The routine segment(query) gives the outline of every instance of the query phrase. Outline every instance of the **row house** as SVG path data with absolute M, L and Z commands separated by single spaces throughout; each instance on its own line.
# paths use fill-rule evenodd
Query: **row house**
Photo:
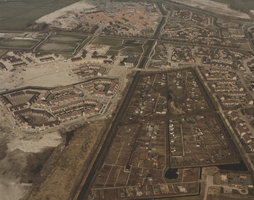
M 13 112 L 14 117 L 22 114 L 23 115 L 29 114 L 32 113 L 32 109 L 31 108 L 27 108 L 25 109 Z
M 85 99 L 84 102 L 85 104 L 96 105 L 97 103 L 98 102 L 94 99 Z
M 103 60 L 103 63 L 106 64 L 113 64 L 115 63 L 111 60 Z
M 75 68 L 70 71 L 73 73 L 77 73 L 82 71 L 81 68 Z
M 101 67 L 97 74 L 99 76 L 101 76 L 105 73 L 106 69 L 105 67 Z
M 12 64 L 14 64 L 18 63 L 23 62 L 23 60 L 19 58 L 17 58 L 10 60 L 11 65 Z
M 221 103 L 223 103 L 223 105 L 228 106 L 235 106 L 240 105 L 240 101 L 237 99 L 233 99 L 229 100 L 225 100 Z
M 236 127 L 238 133 L 240 137 L 244 136 L 246 134 L 247 130 L 242 127 L 241 125 L 237 124 Z
M 100 96 L 101 97 L 105 96 L 105 92 L 97 91 L 95 92 L 94 93 L 95 96 Z
M 229 71 L 224 69 L 221 69 L 211 68 L 209 72 L 212 73 L 226 74 L 228 74 Z
M 68 85 L 70 86 L 65 86 L 56 88 L 52 90 L 51 89 L 51 93 L 56 93 L 64 91 L 67 91 L 73 89 L 73 85 Z
M 83 71 L 89 70 L 89 67 L 85 65 L 83 66 L 82 66 L 79 68 Z
M 91 110 L 87 110 L 84 112 L 84 116 L 88 117 L 94 115 L 95 113 L 95 109 L 89 109 Z
M 7 97 L 6 97 L 2 95 L 0 95 L 0 101 L 7 107 L 13 106 L 12 105 L 12 104 Z
M 79 96 L 80 95 L 76 94 L 74 95 L 70 95 L 63 97 L 59 99 L 55 99 L 50 101 L 51 104 L 55 104 L 54 105 L 59 103 L 62 102 L 73 100 L 77 99 Z
M 254 149 L 254 141 L 251 141 L 248 146 L 249 146 L 250 149 L 253 153 Z
M 71 102 L 67 104 L 59 106 L 53 107 L 50 108 L 50 111 L 54 113 L 65 110 L 65 109 L 69 109 L 74 107 L 83 105 L 84 101 L 83 103 L 83 100 L 76 100 L 78 101 Z
M 34 58 L 41 58 L 45 56 L 49 56 L 53 54 L 50 52 L 36 52 L 32 54 L 36 57 Z
M 88 73 L 87 73 L 80 75 L 81 76 L 79 77 L 84 79 L 85 78 L 89 78 L 94 77 L 94 73 L 92 72 Z
M 228 92 L 227 94 L 228 96 L 237 97 L 241 97 L 246 96 L 246 93 L 244 92 Z
M 84 83 L 80 85 L 82 87 L 80 88 L 90 87 L 94 87 L 94 82 L 93 81 L 89 81 L 89 82 Z
M 99 102 L 99 104 L 98 102 L 95 108 L 95 111 L 100 111 L 103 105 L 103 104 Z
M 58 118 L 59 121 L 69 120 L 76 117 L 80 117 L 84 115 L 83 114 L 82 111 L 75 111 L 67 114 L 59 115 Z
M 33 128 L 39 128 L 44 127 L 45 128 L 54 127 L 58 125 L 59 125 L 59 121 L 57 120 L 53 121 L 50 121 L 45 123 L 41 125 L 42 124 L 27 124 L 29 125 Z
M 26 67 L 28 65 L 24 62 L 20 62 L 22 63 L 12 64 L 13 68 L 22 67 Z
M 229 69 L 233 68 L 232 67 L 232 65 L 223 63 L 212 62 L 211 65 L 217 67 L 221 67 Z
M 101 68 L 101 65 L 91 64 L 90 66 L 89 64 L 89 69 L 98 70 Z
M 247 102 L 249 105 L 253 105 L 254 101 L 253 103 L 253 99 L 248 93 L 245 98 Z
M 83 59 L 87 57 L 86 56 L 88 52 L 89 51 L 83 50 L 82 54 L 81 55 L 81 56 Z
M 50 96 L 51 92 L 52 91 L 47 91 L 41 99 L 42 100 L 48 100 L 46 99 Z
M 210 76 L 206 77 L 206 80 L 209 81 L 214 81 L 221 80 L 225 77 L 222 75 L 213 75 L 215 76 Z
M 91 58 L 94 59 L 101 59 L 106 60 L 107 58 L 107 56 L 105 55 L 99 55 L 95 56 L 97 55 L 92 55 Z
M 97 84 L 103 83 L 101 84 L 111 84 L 112 83 L 111 79 L 97 79 L 93 82 Z
M 247 145 L 248 144 L 253 140 L 251 139 L 249 134 L 245 134 L 241 137 Z
M 218 92 L 217 95 L 220 101 L 224 101 L 225 99 L 224 95 L 220 92 Z
M 32 113 L 35 115 L 41 116 L 45 116 L 44 115 L 46 111 L 44 110 L 32 109 Z
M 74 62 L 81 61 L 82 59 L 82 57 L 77 57 L 75 58 L 71 58 L 71 61 Z
M 35 63 L 31 58 L 27 57 L 24 58 L 30 63 Z
M 244 88 L 241 83 L 237 81 L 235 85 L 236 85 L 239 91 L 242 92 L 244 91 Z
M 19 122 L 20 124 L 24 125 L 28 125 L 28 122 L 24 116 L 18 115 L 17 114 L 16 118 Z
M 16 59 L 18 59 L 14 56 L 6 56 L 1 59 L 4 61 L 10 61 Z
M 14 106 L 10 106 L 9 109 L 11 111 L 15 111 L 20 110 L 27 107 L 27 104 L 25 103 L 21 103 L 23 104 L 19 104 Z
M 218 79 L 217 84 L 223 84 L 227 85 L 232 84 L 232 85 L 236 84 L 236 81 L 234 80 L 224 79 L 220 79 L 222 80 L 219 80 Z
M 117 91 L 118 85 L 118 83 L 117 82 L 113 82 L 110 87 L 107 93 L 108 94 L 113 94 Z
M 47 102 L 45 101 L 40 101 L 40 100 L 36 102 L 36 105 L 40 107 L 46 107 L 47 106 Z
M 82 91 L 78 88 L 74 86 L 74 91 L 78 94 L 82 93 Z
M 5 65 L 1 62 L 0 63 L 0 70 L 3 71 L 7 71 L 7 69 Z
M 35 103 L 38 98 L 38 96 L 37 95 L 34 95 L 28 100 L 27 104 L 30 105 L 34 103 Z
M 238 116 L 237 112 L 232 112 L 231 114 L 231 118 L 234 122 L 238 117 Z
M 216 92 L 228 92 L 232 89 L 230 87 L 226 86 L 224 87 L 217 87 L 213 90 Z
M 31 95 L 35 95 L 39 96 L 41 94 L 39 92 L 35 91 L 26 90 L 25 94 Z
M 12 98 L 16 98 L 24 96 L 26 94 L 22 91 L 18 91 L 18 92 L 11 93 L 9 96 Z
M 90 94 L 94 93 L 94 89 L 89 87 L 86 87 L 82 89 L 87 93 Z
M 49 121 L 54 121 L 55 119 L 49 112 L 45 111 L 44 114 L 44 118 L 45 116 L 48 120 Z
M 205 77 L 209 76 L 209 74 L 208 70 L 207 70 L 203 67 L 201 68 L 200 69 L 201 73 L 205 76 L 207 76 Z

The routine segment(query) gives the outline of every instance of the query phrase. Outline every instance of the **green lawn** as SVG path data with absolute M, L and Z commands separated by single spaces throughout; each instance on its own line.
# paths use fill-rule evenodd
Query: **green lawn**
M 2 40 L 0 43 L 0 47 L 15 48 L 30 48 L 34 46 L 39 40 L 22 40 L 8 39 L 4 39 L 6 40 Z
M 101 37 L 97 38 L 94 42 L 94 44 L 108 45 L 111 46 L 118 46 L 122 45 L 122 41 L 124 40 L 120 39 L 112 38 L 104 37 Z
M 123 49 L 123 51 L 128 52 L 138 53 L 142 53 L 143 51 L 141 47 L 127 47 Z
M 108 50 L 106 54 L 107 55 L 113 55 L 117 56 L 118 55 L 118 51 L 110 50 Z
M 75 48 L 80 44 L 81 44 L 84 39 L 86 39 L 86 36 L 66 35 L 52 35 L 43 43 L 37 48 L 37 51 L 50 51 L 58 53 L 63 52 L 69 53 L 74 51 Z
M 83 41 L 86 37 L 81 36 L 65 35 L 52 35 L 54 36 L 50 36 L 47 41 L 48 42 L 66 43 L 78 43 Z

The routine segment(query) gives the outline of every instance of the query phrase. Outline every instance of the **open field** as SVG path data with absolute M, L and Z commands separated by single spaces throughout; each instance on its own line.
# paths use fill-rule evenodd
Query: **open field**
M 0 42 L 0 49 L 1 47 L 6 48 L 31 48 L 40 40 L 21 40 L 9 39 L 5 39 Z
M 111 46 L 107 53 L 107 55 L 118 55 L 118 53 L 119 51 L 135 53 L 140 54 L 143 52 L 142 46 L 145 42 L 147 40 L 125 40 L 113 38 L 107 38 L 101 37 L 96 39 L 94 43 L 95 44 L 107 45 Z M 146 49 L 148 46 L 149 45 L 144 45 L 144 49 Z
M 100 37 L 96 39 L 93 44 L 107 45 L 112 46 L 119 46 L 121 45 L 123 40 L 122 39 L 110 38 L 102 37 Z
M 17 2 L 11 1 L 3 2 L 2 0 L 0 3 L 0 25 L 1 29 L 21 29 L 25 28 L 27 24 L 33 22 L 39 18 L 56 10 L 57 10 L 74 3 L 78 1 L 79 0 L 57 0 L 53 2 L 51 0 L 47 0 L 37 1 L 27 0 L 29 1 L 15 1 Z
M 54 36 L 50 36 L 45 42 L 41 44 L 37 50 L 40 51 L 44 51 L 61 52 L 73 52 L 76 47 L 80 44 L 82 43 L 82 42 L 86 37 L 79 36 L 65 35 L 52 35 Z

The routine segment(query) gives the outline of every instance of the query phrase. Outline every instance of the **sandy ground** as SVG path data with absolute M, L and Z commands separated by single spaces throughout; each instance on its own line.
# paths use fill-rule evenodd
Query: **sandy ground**
M 62 59 L 61 61 L 47 62 L 47 63 L 32 65 L 34 66 L 27 66 L 26 71 L 18 70 L 16 73 L 8 71 L 4 72 L 0 72 L 0 80 L 1 88 L 6 88 L 10 89 L 22 87 L 27 86 L 39 86 L 52 87 L 56 86 L 72 84 L 78 82 L 79 80 L 77 76 L 75 75 L 69 75 L 71 69 L 76 67 L 78 67 L 73 65 L 73 63 L 69 61 L 65 62 Z M 18 72 L 21 71 L 21 73 Z
M 32 184 L 25 182 L 21 183 L 21 179 L 28 175 L 27 172 L 27 167 L 30 168 L 31 164 L 27 158 L 32 155 L 36 157 L 37 153 L 41 153 L 45 151 L 49 147 L 54 147 L 58 146 L 61 142 L 61 138 L 58 132 L 35 134 L 22 132 L 21 130 L 17 128 L 13 129 L 14 123 L 11 113 L 8 113 L 5 107 L 0 102 L 0 178 L 0 200 L 17 200 L 23 197 Z
M 46 147 L 55 147 L 59 144 L 61 143 L 61 137 L 56 131 L 55 133 L 45 134 L 47 135 L 36 137 L 38 138 L 27 140 L 19 138 L 14 139 L 12 142 L 7 144 L 8 148 L 8 151 L 13 151 L 17 149 L 18 149 L 24 152 L 32 152 L 36 153 L 41 151 L 42 150 Z
M 200 8 L 204 10 L 207 10 L 216 13 L 229 16 L 232 16 L 244 19 L 250 19 L 250 17 L 245 13 L 240 12 L 229 8 L 228 5 L 221 3 L 216 2 L 209 0 L 187 0 L 189 1 L 183 0 L 172 0 L 173 2 L 177 2 L 190 6 Z
M 68 11 L 81 11 L 85 9 L 94 8 L 94 6 L 86 3 L 85 1 L 81 1 L 76 3 L 75 3 L 69 6 L 63 8 L 59 10 L 53 12 L 38 19 L 36 22 L 39 23 L 45 22 L 49 24 L 56 19 L 61 16 L 67 14 Z

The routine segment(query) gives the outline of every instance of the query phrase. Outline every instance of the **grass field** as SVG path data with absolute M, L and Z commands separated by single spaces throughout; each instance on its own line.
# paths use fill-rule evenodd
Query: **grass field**
M 1 30 L 8 29 L 12 30 L 19 29 L 24 29 L 28 23 L 29 23 L 33 22 L 39 18 L 56 10 L 60 9 L 76 2 L 78 2 L 78 0 L 27 0 L 23 1 L 19 1 L 15 2 L 15 1 L 0 2 L 0 28 Z
M 113 38 L 99 37 L 101 38 L 97 38 L 94 42 L 94 44 L 108 45 L 111 46 L 118 46 L 122 45 L 122 41 L 124 40 L 120 39 Z
M 31 48 L 40 40 L 21 40 L 9 39 L 5 39 L 0 42 L 0 49 L 1 47 L 6 48 Z
M 145 40 L 127 40 L 112 38 L 108 38 L 100 37 L 95 40 L 93 44 L 98 44 L 111 46 L 108 52 L 107 51 L 107 55 L 117 55 L 119 51 L 131 52 L 134 53 L 140 54 L 144 51 L 143 50 L 141 46 L 147 41 Z M 143 46 L 146 48 L 146 45 Z
M 64 35 L 52 35 L 43 43 L 41 44 L 37 50 L 38 51 L 45 51 L 60 52 L 58 53 L 63 52 L 69 53 L 67 52 L 73 52 L 76 47 L 80 44 L 82 43 L 82 41 L 87 37 L 83 36 Z

